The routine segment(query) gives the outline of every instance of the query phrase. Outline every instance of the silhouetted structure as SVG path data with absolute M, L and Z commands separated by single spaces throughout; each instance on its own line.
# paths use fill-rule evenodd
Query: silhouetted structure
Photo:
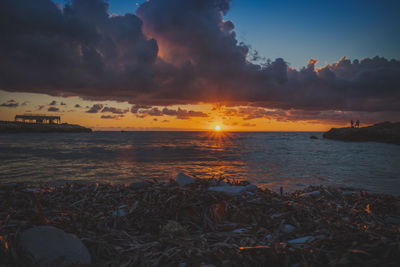
M 28 114 L 30 115 L 23 114 L 25 115 L 16 115 L 15 117 L 15 121 L 18 122 L 30 123 L 45 124 L 59 124 L 61 123 L 61 119 L 60 116 L 51 116 L 35 114 Z

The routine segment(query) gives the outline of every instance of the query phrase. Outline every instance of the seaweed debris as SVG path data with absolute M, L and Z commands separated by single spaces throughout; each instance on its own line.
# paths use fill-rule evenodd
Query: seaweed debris
M 0 187 L 0 266 L 27 266 L 29 258 L 17 245 L 21 232 L 33 226 L 50 225 L 78 236 L 89 250 L 92 257 L 92 266 L 255 266 L 259 265 L 280 266 L 370 266 L 381 264 L 388 266 L 400 266 L 400 197 L 332 187 L 311 187 L 288 194 L 278 194 L 267 189 L 260 189 L 235 195 L 207 190 L 211 186 L 216 184 L 215 179 L 206 180 L 197 179 L 194 183 L 180 187 L 174 180 L 167 183 L 154 182 L 147 186 L 136 186 L 101 184 L 69 184 L 53 187 L 47 185 L 31 186 L 18 184 Z M 231 185 L 247 185 L 246 181 Z

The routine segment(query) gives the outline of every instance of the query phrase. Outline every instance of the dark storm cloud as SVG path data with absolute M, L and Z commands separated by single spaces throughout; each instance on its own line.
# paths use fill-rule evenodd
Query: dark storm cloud
M 165 115 L 170 116 L 174 116 L 178 119 L 189 119 L 193 117 L 207 117 L 209 116 L 205 113 L 199 111 L 187 110 L 179 108 L 176 110 L 165 108 L 164 107 L 161 111 L 158 107 L 150 109 L 144 110 L 139 111 L 139 113 L 146 116 L 146 115 L 151 116 L 161 116 Z
M 103 105 L 101 104 L 94 104 L 90 109 L 85 112 L 88 113 L 98 113 L 103 107 Z
M 154 108 L 147 110 L 140 111 L 141 114 L 145 114 L 151 116 L 162 116 L 164 115 L 162 111 L 156 107 L 157 108 Z
M 104 119 L 113 119 L 118 120 L 124 117 L 124 115 L 102 115 L 101 118 Z
M 243 124 L 242 125 L 242 126 L 247 127 L 255 127 L 256 125 L 257 124 L 245 123 Z
M 123 110 L 118 108 L 112 107 L 104 107 L 102 111 L 100 112 L 104 113 L 109 112 L 109 113 L 118 114 L 124 114 L 128 112 L 130 110 Z
M 51 0 L 3 0 L 0 4 L 0 30 L 2 34 L 0 45 L 0 89 L 11 91 L 46 93 L 52 95 L 79 95 L 86 99 L 99 100 L 120 100 L 135 104 L 130 111 L 134 114 L 148 106 L 159 105 L 186 104 L 202 102 L 220 102 L 232 105 L 249 105 L 287 110 L 332 110 L 386 112 L 400 111 L 400 61 L 377 57 L 351 61 L 345 58 L 319 69 L 315 68 L 316 60 L 310 60 L 307 66 L 299 70 L 292 69 L 282 58 L 262 64 L 249 63 L 249 58 L 254 57 L 260 58 L 257 54 L 249 55 L 249 47 L 237 41 L 233 22 L 224 20 L 224 16 L 229 10 L 231 0 L 151 0 L 142 4 L 137 11 L 137 15 L 110 16 L 107 3 L 102 0 L 73 0 L 60 10 Z M 90 109 L 88 113 L 95 113 L 100 110 Z M 164 113 L 159 110 L 150 109 L 154 113 Z M 177 118 L 186 118 L 177 114 Z
M 147 105 L 134 104 L 131 108 L 131 112 L 135 114 L 140 110 L 138 109 L 149 109 L 152 107 Z
M 3 0 L 0 4 L 0 30 L 2 34 L 2 41 L 0 45 L 0 55 L 2 59 L 0 65 L 0 88 L 11 91 L 39 92 L 54 95 L 81 95 L 88 98 L 117 99 L 128 99 L 133 97 L 136 93 L 153 88 L 154 70 L 153 65 L 157 57 L 158 48 L 155 40 L 147 40 L 141 32 L 142 22 L 135 15 L 129 14 L 122 16 L 108 16 L 108 4 L 101 0 L 73 0 L 61 10 L 50 0 Z
M 309 110 L 291 109 L 287 110 L 283 109 L 279 109 L 273 110 L 256 107 L 241 107 L 239 108 L 228 108 L 222 111 L 222 115 L 229 117 L 233 116 L 241 118 L 246 121 L 250 121 L 254 119 L 259 119 L 274 120 L 282 122 L 292 122 L 303 121 L 319 123 L 323 122 L 327 123 L 340 124 L 348 122 L 352 119 L 354 120 L 359 119 L 365 124 L 370 124 L 385 120 L 388 121 L 395 121 L 399 119 L 399 112 L 375 112 L 353 111 L 325 110 L 317 111 L 319 110 Z
M 14 108 L 19 106 L 19 102 L 18 104 L 15 100 L 8 100 L 7 102 L 0 104 L 0 107 L 5 107 Z
M 59 108 L 55 107 L 49 107 L 48 110 L 50 112 L 58 112 L 61 110 Z
M 188 110 L 182 109 L 178 107 L 178 109 L 176 110 L 174 110 L 166 108 L 163 109 L 162 112 L 164 115 L 175 116 L 176 116 L 177 119 L 188 119 L 192 117 L 207 117 L 209 116 L 205 113 L 198 111 Z

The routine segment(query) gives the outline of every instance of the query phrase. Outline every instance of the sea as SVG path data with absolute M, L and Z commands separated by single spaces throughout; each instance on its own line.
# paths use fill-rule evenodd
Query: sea
M 175 178 L 179 172 L 198 178 L 222 178 L 239 181 L 246 180 L 261 187 L 277 191 L 281 186 L 286 193 L 312 185 L 348 187 L 382 193 L 400 195 L 400 146 L 396 145 L 372 142 L 346 142 L 324 139 L 321 132 L 148 132 L 104 132 L 82 133 L 46 133 L 0 134 L 0 184 L 19 182 L 35 184 L 39 183 L 60 184 L 71 182 L 119 183 L 126 184 L 139 181 L 152 181 L 165 182 Z M 309 139 L 313 135 L 319 139 Z

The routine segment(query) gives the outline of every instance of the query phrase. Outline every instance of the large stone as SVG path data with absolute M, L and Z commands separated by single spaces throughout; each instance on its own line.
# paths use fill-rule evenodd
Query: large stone
M 75 263 L 82 264 L 91 264 L 91 257 L 89 251 L 81 241 L 76 236 L 67 233 L 55 227 L 49 226 L 38 226 L 29 229 L 22 233 L 20 240 L 20 244 L 23 249 L 31 255 L 36 265 L 45 266 L 53 264 L 57 264 L 59 266 L 67 266 Z
M 177 175 L 176 182 L 181 186 L 185 186 L 194 182 L 195 180 L 195 179 L 181 172 Z

